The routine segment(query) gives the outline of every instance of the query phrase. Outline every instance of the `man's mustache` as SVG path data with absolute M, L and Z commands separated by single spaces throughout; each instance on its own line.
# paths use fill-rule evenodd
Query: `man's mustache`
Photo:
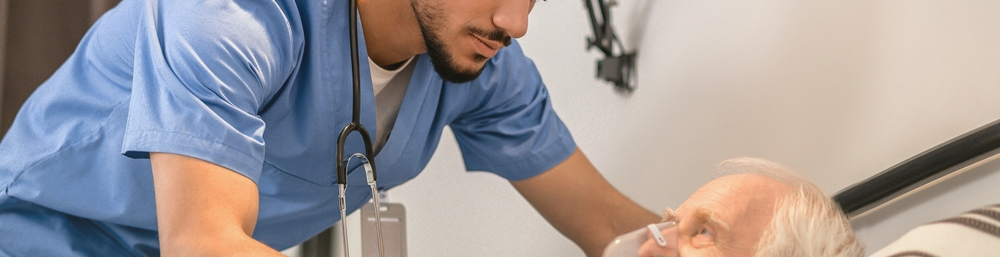
M 488 31 L 483 29 L 473 27 L 469 27 L 468 30 L 472 33 L 487 39 L 494 41 L 501 42 L 505 47 L 511 45 L 511 38 L 505 31 L 501 29 L 497 29 Z

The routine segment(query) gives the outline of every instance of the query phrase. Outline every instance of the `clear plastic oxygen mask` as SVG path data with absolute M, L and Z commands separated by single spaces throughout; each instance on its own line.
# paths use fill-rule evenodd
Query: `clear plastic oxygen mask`
M 642 228 L 616 237 L 605 249 L 602 255 L 604 257 L 644 257 L 648 256 L 653 257 L 675 257 L 679 256 L 677 245 L 678 231 L 676 223 L 671 221 L 653 224 L 650 224 Z

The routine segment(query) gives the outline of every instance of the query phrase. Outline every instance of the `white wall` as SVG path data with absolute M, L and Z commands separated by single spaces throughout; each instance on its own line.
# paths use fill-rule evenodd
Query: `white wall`
M 831 194 L 953 137 L 1000 118 L 1000 14 L 1000 1 L 697 1 L 625 0 L 613 10 L 615 25 L 626 45 L 639 51 L 639 88 L 631 95 L 616 94 L 608 85 L 594 78 L 594 61 L 601 56 L 584 50 L 584 38 L 591 33 L 582 1 L 555 0 L 536 4 L 527 36 L 520 41 L 528 55 L 536 61 L 554 99 L 555 108 L 571 129 L 580 146 L 614 185 L 652 211 L 680 204 L 694 189 L 711 179 L 709 173 L 718 162 L 736 156 L 763 157 L 786 164 L 804 173 Z M 410 256 L 582 256 L 582 252 L 545 222 L 504 180 L 490 174 L 465 172 L 453 137 L 447 134 L 426 171 L 414 180 L 389 192 L 390 200 L 403 202 L 408 208 Z M 989 203 L 1000 203 L 1000 164 L 989 164 L 855 222 L 857 230 L 870 249 L 878 249 L 913 226 Z

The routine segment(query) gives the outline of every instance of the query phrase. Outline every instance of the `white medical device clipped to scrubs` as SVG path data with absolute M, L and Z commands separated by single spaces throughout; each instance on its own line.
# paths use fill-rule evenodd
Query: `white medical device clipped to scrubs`
M 379 210 L 379 205 L 376 181 L 376 167 L 373 159 L 365 156 L 375 156 L 371 137 L 360 121 L 361 98 L 360 93 L 360 75 L 358 46 L 357 25 L 358 17 L 357 0 L 349 0 L 349 31 L 353 81 L 353 98 L 352 121 L 342 131 L 338 137 L 336 153 L 337 175 L 337 181 L 339 189 L 339 199 L 341 218 L 341 227 L 344 257 L 349 257 L 347 229 L 346 222 L 343 222 L 346 216 L 347 163 L 356 158 L 362 161 L 368 185 L 371 187 L 373 200 L 372 202 L 375 210 Z M 346 139 L 350 133 L 355 131 L 362 135 L 366 154 L 355 153 L 344 163 L 344 146 Z M 379 255 L 384 257 L 384 250 L 382 236 L 381 222 L 375 222 L 378 232 L 377 236 Z M 379 221 L 380 217 L 375 218 Z
M 678 233 L 675 222 L 671 221 L 655 224 L 650 224 L 640 229 L 618 236 L 605 248 L 602 257 L 629 257 L 646 256 L 669 257 L 675 257 L 679 256 L 677 244 Z
M 363 205 L 359 211 L 361 218 L 361 236 L 362 240 L 361 249 L 361 253 L 363 257 L 407 257 L 406 232 L 406 222 L 405 207 L 400 203 L 395 203 L 388 201 L 385 191 L 379 191 L 378 199 L 380 208 L 376 210 L 372 205 Z M 383 236 L 381 250 L 377 242 L 377 236 Z M 379 233 L 377 226 L 381 226 L 381 233 Z

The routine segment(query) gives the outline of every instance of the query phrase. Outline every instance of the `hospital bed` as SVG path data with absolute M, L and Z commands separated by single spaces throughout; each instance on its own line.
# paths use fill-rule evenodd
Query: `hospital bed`
M 914 156 L 866 179 L 847 187 L 834 195 L 834 198 L 854 224 L 861 217 L 874 213 L 880 209 L 926 189 L 1000 158 L 1000 119 L 961 135 Z M 990 205 L 974 210 L 954 210 L 955 216 L 943 219 L 926 220 L 924 224 L 914 228 L 887 246 L 868 250 L 875 256 L 1000 256 L 1000 205 Z M 979 199 L 993 204 L 1000 203 L 1000 195 L 987 199 Z M 927 196 L 920 196 L 921 200 Z

